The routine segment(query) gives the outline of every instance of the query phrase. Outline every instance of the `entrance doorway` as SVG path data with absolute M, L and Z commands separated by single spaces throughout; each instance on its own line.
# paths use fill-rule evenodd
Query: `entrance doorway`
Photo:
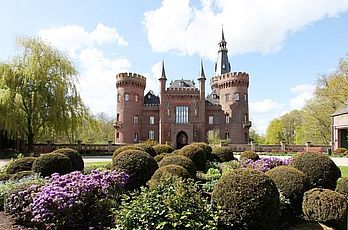
M 177 144 L 176 142 L 177 149 L 181 149 L 183 147 L 188 144 L 188 139 L 187 135 L 184 131 L 180 131 L 177 135 Z
M 339 129 L 340 135 L 340 142 L 341 142 L 339 147 L 344 148 L 348 148 L 348 130 L 346 129 L 341 129 L 340 131 Z

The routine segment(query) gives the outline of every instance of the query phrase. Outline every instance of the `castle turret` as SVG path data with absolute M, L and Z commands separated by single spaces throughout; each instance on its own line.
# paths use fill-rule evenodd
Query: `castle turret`
M 215 64 L 215 76 L 218 76 L 227 73 L 231 72 L 231 68 L 230 61 L 229 63 L 227 52 L 228 54 L 227 43 L 225 40 L 223 28 L 222 30 L 222 36 L 221 40 L 218 45 L 219 45 L 218 56 L 217 61 Z
M 206 135 L 205 126 L 205 83 L 206 79 L 204 71 L 203 62 L 201 61 L 200 75 L 198 79 L 199 83 L 200 96 L 199 97 L 199 122 L 198 126 L 199 132 L 198 130 L 199 135 L 200 136 L 196 138 L 205 141 L 205 133 Z
M 144 76 L 134 73 L 120 73 L 116 75 L 117 101 L 117 112 L 115 126 L 116 130 L 115 141 L 117 143 L 137 143 L 140 139 L 141 131 L 140 129 L 142 120 L 142 115 L 144 100 L 144 92 L 146 84 L 146 79 Z
M 161 77 L 159 78 L 160 84 L 160 111 L 159 130 L 159 142 L 161 143 L 165 143 L 166 139 L 165 129 L 163 127 L 165 120 L 165 113 L 166 115 L 165 107 L 164 98 L 166 87 L 166 82 L 167 80 L 165 72 L 164 61 L 162 61 L 162 68 Z

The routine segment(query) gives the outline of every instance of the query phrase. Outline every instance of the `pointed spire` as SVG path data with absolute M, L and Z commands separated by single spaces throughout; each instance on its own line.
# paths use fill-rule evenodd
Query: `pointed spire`
M 203 63 L 202 59 L 201 62 L 200 77 L 199 76 L 198 80 L 206 80 L 204 70 Z
M 223 24 L 222 26 L 222 41 L 225 41 L 224 31 L 223 28 Z
M 164 62 L 162 59 L 162 70 L 160 79 L 165 79 L 166 81 L 166 76 L 165 71 Z

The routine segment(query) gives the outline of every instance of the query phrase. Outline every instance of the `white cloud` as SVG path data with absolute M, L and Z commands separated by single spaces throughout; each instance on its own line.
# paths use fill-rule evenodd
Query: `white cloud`
M 281 105 L 269 99 L 265 99 L 265 100 L 255 102 L 251 102 L 249 106 L 250 106 L 250 112 L 252 113 L 261 114 L 269 112 L 274 110 L 275 109 L 280 107 Z
M 223 24 L 226 38 L 232 54 L 251 52 L 262 52 L 264 53 L 278 51 L 289 34 L 296 32 L 315 22 L 327 17 L 335 17 L 348 10 L 348 1 L 344 0 L 319 0 L 314 3 L 312 0 L 282 0 L 261 1 L 247 0 L 241 1 L 219 0 L 201 0 L 199 8 L 192 6 L 189 0 L 163 0 L 161 6 L 157 9 L 150 11 L 144 13 L 144 23 L 148 39 L 154 51 L 159 52 L 166 52 L 170 51 L 188 55 L 197 54 L 201 56 L 210 58 L 212 61 L 216 56 L 216 48 L 210 44 L 215 44 L 220 40 L 221 24 Z
M 296 94 L 297 94 L 297 96 L 289 100 L 289 104 L 292 110 L 295 109 L 300 109 L 305 105 L 306 101 L 312 98 L 314 93 L 315 87 L 314 85 L 306 84 L 301 84 L 303 85 L 298 85 L 290 89 L 290 90 Z

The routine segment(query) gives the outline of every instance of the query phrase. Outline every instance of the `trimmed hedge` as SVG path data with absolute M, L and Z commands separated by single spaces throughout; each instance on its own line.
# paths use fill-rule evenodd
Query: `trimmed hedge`
M 347 196 L 348 196 L 348 177 L 342 177 L 344 178 L 340 178 L 337 182 L 336 188 L 335 191 L 336 191 Z
M 25 177 L 33 175 L 35 173 L 32 171 L 22 171 L 18 172 L 14 174 L 11 175 L 10 180 L 19 180 Z
M 249 159 L 255 161 L 260 159 L 259 155 L 253 151 L 245 151 L 241 153 L 240 160 L 245 159 Z
M 21 171 L 26 171 L 31 170 L 33 164 L 36 159 L 36 157 L 22 157 L 24 158 L 19 158 L 13 161 L 10 161 L 6 167 L 6 173 L 9 174 L 14 174 Z
M 327 189 L 315 188 L 305 192 L 303 199 L 303 212 L 307 220 L 320 222 L 330 227 L 337 229 L 346 229 L 347 224 L 348 202 L 345 196 L 337 192 Z
M 223 174 L 213 190 L 212 197 L 212 203 L 214 208 L 220 207 L 221 211 L 218 222 L 218 229 L 259 229 L 261 230 L 276 229 L 278 221 L 280 209 L 279 202 L 279 194 L 275 183 L 267 176 L 263 173 L 252 169 L 236 169 Z
M 151 187 L 155 187 L 158 183 L 160 183 L 163 177 L 168 174 L 186 179 L 191 178 L 192 178 L 191 174 L 184 168 L 182 166 L 174 164 L 170 164 L 159 168 L 155 171 L 149 182 L 149 186 Z
M 154 159 L 158 162 L 159 162 L 166 157 L 172 155 L 172 153 L 162 153 L 160 154 L 155 156 Z
M 153 146 L 154 151 L 155 149 L 156 155 L 158 155 L 162 153 L 172 153 L 174 150 L 172 146 L 163 144 L 160 144 Z
M 205 171 L 206 167 L 207 158 L 205 153 L 202 148 L 196 145 L 186 145 L 177 153 L 180 155 L 185 156 L 191 159 L 196 166 L 197 168 L 197 170 L 204 171 Z
M 72 171 L 72 164 L 69 158 L 66 156 L 62 154 L 58 153 L 48 153 L 40 156 L 35 160 L 32 166 L 32 171 L 39 173 L 44 177 L 49 176 L 54 173 L 58 173 L 61 175 L 68 173 Z
M 141 186 L 145 185 L 148 180 L 150 179 L 154 172 L 158 169 L 158 165 L 156 161 L 149 154 L 142 150 L 125 150 L 118 154 L 113 160 L 113 168 L 119 171 L 126 172 L 129 176 L 129 180 L 126 186 L 129 189 L 139 188 Z
M 212 155 L 211 155 L 213 150 L 210 145 L 204 142 L 195 142 L 191 144 L 196 145 L 202 148 L 205 153 L 208 160 L 212 160 Z
M 165 166 L 168 165 L 173 164 L 181 166 L 187 170 L 193 178 L 195 177 L 197 170 L 196 166 L 195 165 L 192 160 L 187 157 L 179 155 L 172 155 L 164 158 L 159 162 L 159 166 L 160 168 Z
M 335 189 L 337 180 L 341 177 L 341 171 L 337 166 L 331 159 L 331 158 L 321 153 L 301 153 L 294 156 L 292 162 L 290 166 L 294 167 L 303 172 L 309 178 L 310 188 L 325 188 L 333 190 Z
M 143 143 L 141 143 L 134 145 L 134 146 L 142 148 L 142 149 L 153 157 L 155 157 L 157 155 L 155 150 L 151 145 Z
M 226 162 L 231 161 L 235 159 L 233 153 L 232 149 L 228 147 L 217 147 L 215 148 L 214 148 L 211 154 L 212 155 L 212 159 L 217 160 L 219 162 Z
M 309 186 L 308 179 L 304 173 L 293 167 L 289 166 L 278 166 L 266 172 L 266 175 L 270 177 L 275 183 L 277 187 L 287 199 L 289 199 L 291 205 L 289 209 L 292 210 L 286 210 L 286 215 L 290 214 L 290 215 L 294 214 L 295 215 L 302 212 L 302 201 L 304 192 L 308 190 Z
M 72 164 L 72 171 L 82 171 L 84 168 L 84 162 L 82 158 L 82 157 L 79 152 L 73 149 L 67 148 L 62 148 L 56 150 L 52 152 L 55 153 L 59 153 L 64 155 L 67 156 L 70 160 Z

